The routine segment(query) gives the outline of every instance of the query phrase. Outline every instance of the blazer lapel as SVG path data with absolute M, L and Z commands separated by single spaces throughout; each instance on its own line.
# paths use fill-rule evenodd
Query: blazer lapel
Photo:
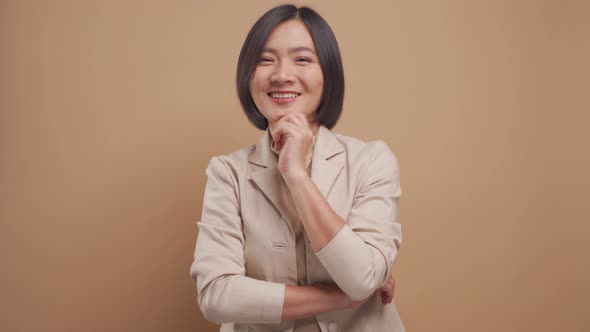
M 332 186 L 344 167 L 345 160 L 344 147 L 332 132 L 324 126 L 320 126 L 313 155 L 311 170 L 311 178 L 325 198 L 328 194 Z
M 254 182 L 276 209 L 288 225 L 291 232 L 294 236 L 294 232 L 289 222 L 285 219 L 288 214 L 285 206 L 281 199 L 281 184 L 283 180 L 277 165 L 277 156 L 270 150 L 270 136 L 267 129 L 252 153 L 249 157 L 249 179 Z
M 267 198 L 274 206 L 284 219 L 286 215 L 286 208 L 281 200 L 280 186 L 283 180 L 277 165 L 277 156 L 270 150 L 270 136 L 267 129 L 259 142 L 249 157 L 249 177 L 264 194 Z M 323 126 L 320 126 L 313 153 L 313 157 L 311 167 L 311 178 L 325 198 L 326 197 L 343 168 L 345 161 L 344 148 L 332 132 Z M 294 233 L 289 221 L 285 220 L 289 227 L 292 233 Z

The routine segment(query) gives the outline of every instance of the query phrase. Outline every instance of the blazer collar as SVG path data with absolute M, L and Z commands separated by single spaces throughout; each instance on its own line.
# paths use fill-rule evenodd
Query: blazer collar
M 344 147 L 333 133 L 324 126 L 319 126 L 313 154 L 311 169 L 311 178 L 325 198 L 326 197 L 335 181 L 344 167 L 345 161 Z M 277 165 L 277 156 L 270 150 L 270 136 L 267 129 L 251 154 L 248 159 L 248 171 L 249 177 L 275 206 L 279 211 L 284 216 L 284 204 L 281 200 L 280 192 L 281 186 L 283 180 Z

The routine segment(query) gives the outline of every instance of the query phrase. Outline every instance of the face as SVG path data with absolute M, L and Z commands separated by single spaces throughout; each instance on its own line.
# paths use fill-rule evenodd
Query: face
M 323 78 L 322 71 L 312 38 L 304 24 L 298 20 L 290 20 L 277 26 L 270 34 L 265 44 L 252 79 L 250 83 L 250 92 L 257 107 L 268 121 L 271 131 L 276 123 L 284 116 L 290 113 L 303 113 L 312 127 L 316 127 L 315 118 L 316 112 L 320 102 L 323 88 Z

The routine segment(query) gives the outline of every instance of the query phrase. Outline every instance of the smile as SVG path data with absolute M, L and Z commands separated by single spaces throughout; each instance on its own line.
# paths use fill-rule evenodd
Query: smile
M 297 97 L 302 94 L 294 92 L 293 92 L 271 92 L 267 94 L 274 99 L 292 99 Z

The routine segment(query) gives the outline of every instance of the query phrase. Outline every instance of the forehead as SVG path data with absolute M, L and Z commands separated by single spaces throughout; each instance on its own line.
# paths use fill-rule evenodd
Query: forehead
M 305 24 L 299 20 L 294 19 L 282 23 L 275 27 L 269 36 L 264 46 L 266 48 L 281 49 L 285 49 L 297 47 L 307 47 L 315 51 L 313 40 Z

